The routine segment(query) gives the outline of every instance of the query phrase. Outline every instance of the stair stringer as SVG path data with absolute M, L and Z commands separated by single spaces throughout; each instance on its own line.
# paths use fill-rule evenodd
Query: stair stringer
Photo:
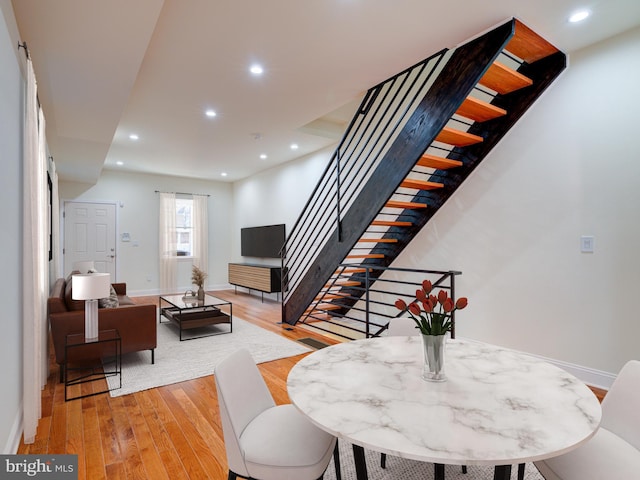
M 285 323 L 295 324 L 320 290 L 324 286 L 336 269 L 426 150 L 495 60 L 513 35 L 515 30 L 515 19 L 456 49 L 440 74 L 387 152 L 378 167 L 368 180 L 355 201 L 341 219 L 340 228 L 334 230 L 301 281 L 282 306 L 282 318 Z

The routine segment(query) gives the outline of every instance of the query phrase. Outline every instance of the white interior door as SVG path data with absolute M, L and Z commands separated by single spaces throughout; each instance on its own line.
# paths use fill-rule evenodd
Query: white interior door
M 93 261 L 97 271 L 111 274 L 112 282 L 116 280 L 116 249 L 116 228 L 115 221 L 116 205 L 107 203 L 65 202 L 64 209 L 64 276 L 68 275 L 72 271 L 76 262 Z

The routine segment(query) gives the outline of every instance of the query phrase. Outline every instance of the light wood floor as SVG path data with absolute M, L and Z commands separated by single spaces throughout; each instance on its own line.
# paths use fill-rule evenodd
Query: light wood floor
M 78 479 L 153 479 L 227 479 L 227 465 L 214 382 L 211 376 L 114 398 L 106 394 L 65 402 L 63 385 L 58 383 L 59 369 L 51 354 L 51 371 L 42 396 L 42 414 L 35 443 L 27 445 L 21 442 L 18 453 L 27 454 L 61 453 L 78 454 Z M 301 328 L 280 325 L 281 307 L 279 303 L 265 299 L 264 304 L 259 296 L 229 290 L 212 292 L 216 296 L 232 301 L 234 315 L 293 340 L 305 337 L 313 337 L 326 343 L 337 342 Z M 258 365 L 277 404 L 289 403 L 286 389 L 286 378 L 290 369 L 303 355 Z M 138 303 L 157 303 L 157 297 L 135 298 Z M 105 388 L 95 381 L 95 387 L 84 386 L 83 394 L 91 388 Z
M 42 415 L 35 443 L 27 445 L 21 442 L 18 453 L 25 454 L 65 453 L 78 455 L 79 480 L 115 479 L 205 479 L 222 480 L 227 478 L 226 456 L 217 405 L 215 386 L 211 376 L 114 398 L 104 394 L 68 402 L 64 402 L 64 387 L 58 383 L 59 370 L 51 355 L 51 372 L 42 396 Z M 235 315 L 293 340 L 305 337 L 314 337 L 329 344 L 337 342 L 302 328 L 280 325 L 280 303 L 268 300 L 261 302 L 260 297 L 229 290 L 212 292 L 217 296 L 232 301 Z M 302 355 L 258 365 L 277 404 L 289 403 L 286 389 L 286 379 L 289 371 Z M 133 299 L 140 303 L 157 303 L 157 296 Z M 595 391 L 601 397 L 605 392 Z

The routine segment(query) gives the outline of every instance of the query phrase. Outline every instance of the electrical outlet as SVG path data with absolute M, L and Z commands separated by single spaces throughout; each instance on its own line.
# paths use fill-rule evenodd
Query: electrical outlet
M 594 236 L 588 235 L 584 235 L 580 237 L 581 252 L 584 253 L 593 253 L 594 251 Z

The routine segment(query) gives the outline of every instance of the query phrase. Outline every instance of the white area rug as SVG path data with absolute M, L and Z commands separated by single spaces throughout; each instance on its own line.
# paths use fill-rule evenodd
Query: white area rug
M 370 451 L 365 449 L 365 453 L 369 480 L 417 480 L 434 479 L 434 467 L 432 463 L 414 461 L 391 456 L 387 456 L 386 468 L 382 469 L 380 465 L 380 453 Z M 489 466 L 467 466 L 467 474 L 463 474 L 460 465 L 445 465 L 445 480 L 489 480 L 493 478 L 494 467 Z M 354 464 L 352 446 L 344 441 L 340 441 L 340 463 L 342 480 L 356 480 L 355 468 Z M 545 480 L 532 463 L 527 463 L 525 470 L 525 480 Z M 332 459 L 324 476 L 324 480 L 336 480 L 335 467 Z M 513 465 L 511 475 L 512 480 L 517 479 L 517 465 Z
M 179 342 L 179 330 L 173 323 L 159 323 L 157 331 L 158 345 L 155 351 L 155 364 L 151 364 L 151 354 L 149 350 L 122 355 L 122 388 L 116 389 L 119 380 L 114 377 L 108 377 L 112 397 L 124 395 L 156 387 L 180 382 L 212 374 L 217 363 L 239 348 L 247 348 L 257 364 L 288 357 L 311 351 L 312 349 L 233 316 L 233 332 Z M 222 331 L 228 331 L 229 325 L 221 325 L 217 327 Z

